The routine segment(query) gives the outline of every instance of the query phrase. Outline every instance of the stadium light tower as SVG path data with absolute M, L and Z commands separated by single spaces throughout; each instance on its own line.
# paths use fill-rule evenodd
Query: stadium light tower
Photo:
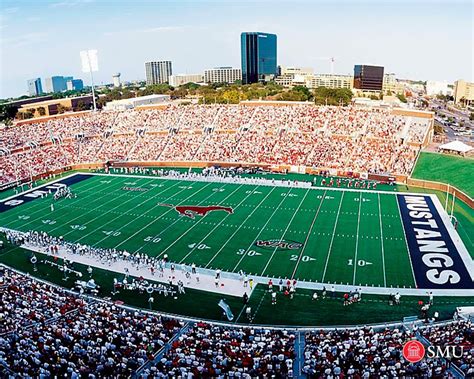
M 85 73 L 90 73 L 91 81 L 92 92 L 93 102 L 93 108 L 95 112 L 97 110 L 96 106 L 95 93 L 93 77 L 93 72 L 98 72 L 98 67 L 97 50 L 82 50 L 80 54 L 82 66 L 82 71 Z

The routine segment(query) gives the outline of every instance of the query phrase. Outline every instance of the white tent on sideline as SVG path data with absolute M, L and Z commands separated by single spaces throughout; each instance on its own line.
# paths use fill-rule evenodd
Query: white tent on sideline
M 445 144 L 439 146 L 439 150 L 444 151 L 453 151 L 458 153 L 464 155 L 474 149 L 474 148 L 460 141 L 455 140 L 457 141 L 452 141 Z

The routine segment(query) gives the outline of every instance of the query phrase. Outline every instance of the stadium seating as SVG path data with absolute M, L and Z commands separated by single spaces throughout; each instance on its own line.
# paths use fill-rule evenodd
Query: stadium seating
M 102 111 L 78 117 L 69 117 L 1 129 L 0 149 L 11 153 L 0 157 L 0 185 L 26 178 L 73 164 L 103 162 L 110 160 L 171 161 L 215 161 L 299 165 L 323 168 L 331 168 L 354 172 L 398 174 L 408 174 L 413 167 L 420 143 L 425 139 L 429 124 L 421 119 L 391 115 L 390 111 L 348 107 L 284 106 L 279 107 L 267 106 L 250 107 L 233 105 L 190 105 L 186 106 L 170 106 L 164 110 L 122 111 Z
M 403 358 L 401 348 L 407 340 L 420 336 L 434 345 L 453 344 L 464 347 L 464 356 L 452 362 L 469 377 L 474 374 L 472 322 L 462 320 L 410 330 L 389 328 L 377 330 L 367 327 L 356 329 L 318 330 L 304 332 L 256 327 L 226 326 L 192 321 L 188 322 L 128 309 L 95 299 L 87 298 L 1 267 L 0 272 L 0 377 L 69 377 L 128 377 L 133 374 L 140 378 L 211 377 L 251 378 L 256 377 L 295 377 L 295 366 L 311 378 L 325 377 L 444 377 L 450 368 L 447 362 L 440 359 L 425 359 L 412 365 Z M 300 333 L 305 333 L 305 351 L 297 351 L 296 342 Z

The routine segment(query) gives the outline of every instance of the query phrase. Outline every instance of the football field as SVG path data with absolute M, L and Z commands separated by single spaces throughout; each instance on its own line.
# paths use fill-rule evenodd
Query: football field
M 252 275 L 288 278 L 317 282 L 383 287 L 415 287 L 426 288 L 420 279 L 426 272 L 417 273 L 420 268 L 413 247 L 417 243 L 409 226 L 408 213 L 402 211 L 400 206 L 414 200 L 396 193 L 332 188 L 305 188 L 270 186 L 252 184 L 194 181 L 152 177 L 76 174 L 60 181 L 68 184 L 78 197 L 53 201 L 52 196 L 42 197 L 37 194 L 16 197 L 0 203 L 1 227 L 22 231 L 35 230 L 46 232 L 72 242 L 157 256 L 169 255 L 169 261 L 232 272 L 243 271 Z M 456 257 L 450 256 L 461 280 L 450 280 L 448 284 L 461 284 L 465 289 L 470 265 L 466 260 L 465 248 L 453 232 L 453 228 L 444 221 L 442 236 L 449 236 L 459 253 Z M 426 195 L 428 206 L 434 215 L 436 206 L 430 203 L 430 196 Z M 443 224 L 441 215 L 436 214 L 438 224 Z M 434 251 L 441 252 L 439 243 Z

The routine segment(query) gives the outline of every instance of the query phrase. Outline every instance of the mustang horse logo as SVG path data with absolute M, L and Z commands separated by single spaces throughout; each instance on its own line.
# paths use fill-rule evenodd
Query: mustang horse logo
M 181 215 L 194 219 L 195 215 L 205 216 L 207 214 L 212 211 L 224 211 L 232 215 L 233 211 L 232 207 L 216 206 L 177 206 L 170 204 L 166 204 L 162 203 L 158 205 L 169 207 L 173 208 Z

